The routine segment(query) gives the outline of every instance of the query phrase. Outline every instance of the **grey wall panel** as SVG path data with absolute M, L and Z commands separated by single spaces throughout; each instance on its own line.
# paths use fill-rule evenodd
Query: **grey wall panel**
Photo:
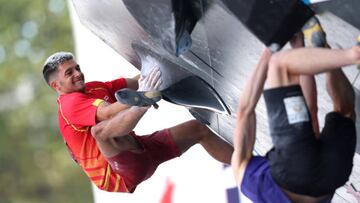
M 360 1 L 358 0 L 331 0 L 326 2 L 320 3 L 314 7 L 317 12 L 320 12 L 327 11 L 331 12 L 350 24 L 360 29 L 360 19 L 359 15 L 360 5 Z
M 223 5 L 216 3 L 212 4 L 195 26 L 191 36 L 193 41 L 191 49 L 179 57 L 175 57 L 164 50 L 158 40 L 150 37 L 127 10 L 121 0 L 100 1 L 82 0 L 72 0 L 82 23 L 92 31 L 122 56 L 146 74 L 154 60 L 161 66 L 165 83 L 161 88 L 165 88 L 181 78 L 193 74 L 202 78 L 216 90 L 230 109 L 231 115 L 223 115 L 200 109 L 190 109 L 194 116 L 200 120 L 204 120 L 214 131 L 228 141 L 232 142 L 235 125 L 237 105 L 239 101 L 239 96 L 247 79 L 256 65 L 263 47 L 262 43 L 247 30 L 232 13 L 227 10 Z M 353 45 L 357 36 L 360 32 L 358 24 L 360 17 L 359 0 L 331 0 L 326 3 L 317 5 L 320 20 L 327 34 L 330 46 L 349 47 Z M 267 114 L 263 99 L 261 99 L 257 108 L 257 135 L 255 147 L 256 153 L 264 155 L 272 146 L 271 139 L 268 133 Z M 332 103 L 325 89 L 325 76 L 323 74 L 316 77 L 318 84 L 318 105 L 319 111 L 318 115 L 320 126 L 323 126 L 324 115 L 332 109 Z M 359 70 L 354 66 L 345 70 L 346 75 L 356 88 L 360 89 Z M 360 157 L 356 153 L 354 163 L 355 167 L 349 181 L 360 187 Z M 333 199 L 352 200 L 347 196 L 345 188 L 340 188 Z M 139 44 L 146 48 L 142 56 L 143 66 L 134 48 Z M 357 94 L 356 110 L 359 118 L 359 95 Z M 335 13 L 323 12 L 327 9 Z M 358 143 L 356 152 L 359 152 L 360 148 Z M 356 122 L 358 128 L 360 119 Z M 151 58 L 146 58 L 147 54 Z
M 124 57 L 140 69 L 145 75 L 154 60 L 146 59 L 146 53 L 154 58 L 160 65 L 164 74 L 163 89 L 189 74 L 194 74 L 204 79 L 219 93 L 229 108 L 232 115 L 227 117 L 212 115 L 200 111 L 199 115 L 203 114 L 212 122 L 218 122 L 214 125 L 214 130 L 227 139 L 231 140 L 237 105 L 242 88 L 251 71 L 255 67 L 263 46 L 261 42 L 245 28 L 239 20 L 220 3 L 214 3 L 209 6 L 195 27 L 192 34 L 193 43 L 191 49 L 179 57 L 175 57 L 163 49 L 159 40 L 151 38 L 142 28 L 127 10 L 122 1 L 81 1 L 73 0 L 74 5 L 81 20 L 85 25 Z M 335 41 L 343 46 L 349 46 L 355 37 L 357 29 L 333 15 L 322 15 L 320 19 L 328 32 L 330 44 Z M 140 59 L 133 48 L 134 44 L 144 46 L 148 51 L 142 55 L 143 61 L 142 67 Z M 329 100 L 324 96 L 320 96 L 319 103 L 327 103 L 320 106 L 320 113 L 329 108 Z M 354 70 L 346 70 L 350 80 L 355 74 Z M 342 27 L 343 33 L 339 33 L 337 27 Z M 325 95 L 324 91 L 320 90 L 318 95 Z M 261 115 L 266 116 L 265 112 L 261 111 Z M 266 129 L 264 126 L 259 128 Z

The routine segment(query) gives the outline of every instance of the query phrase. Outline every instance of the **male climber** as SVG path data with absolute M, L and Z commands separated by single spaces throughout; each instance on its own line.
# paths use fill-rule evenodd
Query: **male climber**
M 65 52 L 58 52 L 48 57 L 43 68 L 43 75 L 48 85 L 58 93 L 58 112 L 59 128 L 63 138 L 74 158 L 94 184 L 103 190 L 117 192 L 133 192 L 138 184 L 150 177 L 161 163 L 179 156 L 196 143 L 200 143 L 213 158 L 225 163 L 230 163 L 231 155 L 233 151 L 232 146 L 216 135 L 209 129 L 195 120 L 190 121 L 143 136 L 136 135 L 133 131 L 138 122 L 150 107 L 128 106 L 115 101 L 114 93 L 118 90 L 124 88 L 129 88 L 140 91 L 158 90 L 161 80 L 161 72 L 155 67 L 148 76 L 138 78 L 121 78 L 107 82 L 91 82 L 85 83 L 84 75 L 71 53 Z
M 303 203 L 330 202 L 336 189 L 345 184 L 348 179 L 352 169 L 356 140 L 354 102 L 354 90 L 340 67 L 352 64 L 360 64 L 360 45 L 344 50 L 332 50 L 328 48 L 308 47 L 303 49 L 303 33 L 297 33 L 291 41 L 293 49 L 272 54 L 268 49 L 264 51 L 252 76 L 248 81 L 241 96 L 238 108 L 236 128 L 234 138 L 234 152 L 232 158 L 232 165 L 236 181 L 242 193 L 254 202 L 278 202 L 285 203 L 296 202 Z M 264 156 L 252 156 L 256 133 L 256 119 L 255 108 L 263 90 L 264 84 L 267 78 L 267 89 L 263 92 L 267 109 L 270 133 L 274 147 Z M 318 130 L 316 112 L 316 96 L 315 83 L 303 83 L 318 73 L 326 73 L 326 86 L 333 103 L 333 111 L 326 115 L 324 127 L 320 134 Z M 313 19 L 310 23 L 309 29 L 315 25 L 319 27 L 318 21 Z M 312 46 L 325 46 L 313 42 Z M 317 42 L 313 38 L 306 41 Z M 323 36 L 325 39 L 325 33 L 321 30 Z

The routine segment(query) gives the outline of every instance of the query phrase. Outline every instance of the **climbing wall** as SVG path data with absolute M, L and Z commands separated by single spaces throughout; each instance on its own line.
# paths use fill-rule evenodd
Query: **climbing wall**
M 129 5 L 124 3 L 131 1 L 109 0 L 88 1 L 72 0 L 78 15 L 83 24 L 127 60 L 144 73 L 151 67 L 149 63 L 157 62 L 164 76 L 162 88 L 166 88 L 186 75 L 197 75 L 203 79 L 218 93 L 229 109 L 230 114 L 219 114 L 206 110 L 195 108 L 188 108 L 194 117 L 208 124 L 218 135 L 231 142 L 235 123 L 235 116 L 240 94 L 246 81 L 256 64 L 264 45 L 238 18 L 223 1 L 211 1 L 212 3 L 196 7 L 201 16 L 193 18 L 197 21 L 187 28 L 191 31 L 191 47 L 178 57 L 165 48 L 161 36 L 157 29 L 163 29 L 162 18 L 172 19 L 176 22 L 175 16 L 167 16 L 172 13 L 150 5 L 137 7 L 137 13 L 149 15 L 154 14 L 154 18 L 147 18 L 146 22 L 139 22 L 128 9 Z M 358 0 L 325 1 L 314 6 L 314 10 L 319 16 L 321 22 L 327 34 L 329 43 L 333 48 L 349 47 L 353 45 L 355 39 L 360 32 L 359 13 L 360 8 Z M 263 155 L 271 148 L 271 140 L 268 131 L 266 112 L 262 97 L 257 108 L 258 134 L 255 147 L 255 153 Z M 360 189 L 360 157 L 356 153 L 353 172 L 347 185 L 339 189 L 334 197 L 333 202 L 355 202 L 354 195 L 347 192 L 348 186 L 352 185 L 355 190 Z M 318 85 L 319 121 L 322 127 L 324 115 L 332 109 L 331 101 L 325 90 L 324 76 L 320 75 L 316 77 Z M 359 70 L 355 67 L 345 68 L 345 73 L 354 86 L 357 93 L 360 93 Z M 145 52 L 140 54 L 142 58 L 144 55 L 155 56 L 141 61 L 140 56 L 135 52 L 138 47 L 146 47 Z M 176 40 L 172 33 L 163 33 L 173 37 L 165 39 Z M 360 147 L 358 143 L 356 152 L 360 152 Z M 156 2 L 170 2 L 165 0 L 157 0 Z M 147 31 L 154 26 L 153 33 Z M 173 9 L 168 5 L 162 5 L 166 8 Z M 358 99 L 360 94 L 356 94 Z

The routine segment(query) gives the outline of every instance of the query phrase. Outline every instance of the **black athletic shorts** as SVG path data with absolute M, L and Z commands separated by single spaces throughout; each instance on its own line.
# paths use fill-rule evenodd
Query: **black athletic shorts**
M 300 85 L 289 86 L 265 90 L 264 94 L 268 115 L 270 131 L 274 147 L 267 154 L 270 164 L 272 175 L 275 181 L 283 188 L 295 193 L 313 196 L 320 196 L 333 193 L 339 187 L 345 184 L 348 179 L 352 169 L 353 157 L 355 152 L 356 136 L 355 124 L 353 120 L 345 117 L 338 113 L 332 112 L 326 115 L 325 124 L 320 136 L 320 139 L 316 139 L 312 126 L 311 118 Z

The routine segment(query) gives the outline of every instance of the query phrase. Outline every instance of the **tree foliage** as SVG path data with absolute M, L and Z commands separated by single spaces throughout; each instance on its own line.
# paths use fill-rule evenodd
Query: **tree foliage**
M 57 124 L 57 117 L 56 94 L 46 84 L 42 77 L 42 65 L 46 57 L 56 51 L 62 50 L 73 51 L 74 45 L 66 0 L 37 0 L 33 1 L 13 0 L 0 0 L 0 130 L 0 203 L 33 203 L 50 202 L 55 203 L 92 202 L 91 188 L 89 181 L 80 168 L 71 159 L 60 135 Z

